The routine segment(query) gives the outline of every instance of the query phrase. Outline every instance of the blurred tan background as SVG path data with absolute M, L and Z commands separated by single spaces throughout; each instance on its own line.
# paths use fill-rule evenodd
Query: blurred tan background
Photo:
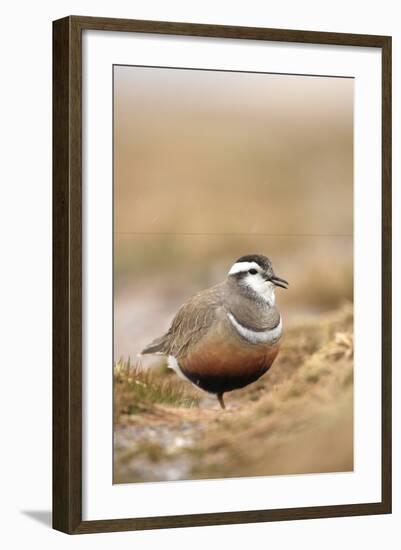
M 262 253 L 271 257 L 277 274 L 290 281 L 290 290 L 277 292 L 277 300 L 287 327 L 301 318 L 317 316 L 340 307 L 344 301 L 352 301 L 353 161 L 353 80 L 342 78 L 238 73 L 192 70 L 116 66 L 114 70 L 114 150 L 115 288 L 114 325 L 115 359 L 135 357 L 142 347 L 167 328 L 179 305 L 194 292 L 221 281 L 236 258 L 247 253 Z

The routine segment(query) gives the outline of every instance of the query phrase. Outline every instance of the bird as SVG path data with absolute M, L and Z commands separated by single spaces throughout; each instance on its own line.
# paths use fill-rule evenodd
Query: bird
M 167 356 L 167 366 L 172 369 L 180 376 L 206 392 L 216 395 L 221 408 L 225 409 L 224 393 L 242 388 L 256 381 L 270 369 L 278 353 L 283 327 L 281 315 L 275 304 L 275 287 L 288 288 L 289 283 L 274 273 L 272 262 L 267 256 L 260 254 L 248 254 L 237 259 L 231 267 L 224 281 L 199 292 L 190 298 L 181 306 L 173 319 L 167 332 L 147 345 L 139 355 L 153 354 Z

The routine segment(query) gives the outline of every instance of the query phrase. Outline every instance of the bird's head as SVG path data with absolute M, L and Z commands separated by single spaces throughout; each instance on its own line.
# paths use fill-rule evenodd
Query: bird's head
M 271 260 L 266 256 L 258 254 L 253 254 L 240 257 L 232 266 L 228 274 L 228 278 L 235 283 L 252 291 L 271 305 L 274 305 L 275 299 L 275 287 L 287 288 L 289 283 L 285 280 L 275 275 Z

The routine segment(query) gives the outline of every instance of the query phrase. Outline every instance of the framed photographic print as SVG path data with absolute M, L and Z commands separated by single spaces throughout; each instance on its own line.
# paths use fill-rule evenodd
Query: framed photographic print
M 53 22 L 53 147 L 54 215 L 53 527 L 69 534 L 390 513 L 391 509 L 391 37 L 381 36 L 82 17 L 72 16 Z

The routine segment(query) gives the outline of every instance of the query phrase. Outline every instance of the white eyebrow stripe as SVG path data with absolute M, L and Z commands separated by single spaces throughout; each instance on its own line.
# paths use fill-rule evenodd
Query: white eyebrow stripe
M 231 323 L 238 333 L 250 343 L 259 344 L 266 343 L 272 344 L 276 342 L 280 339 L 282 332 L 282 320 L 280 315 L 280 320 L 278 324 L 275 328 L 269 330 L 263 331 L 254 331 L 245 327 L 237 321 L 237 320 L 231 312 L 227 312 L 227 315 Z
M 236 262 L 231 268 L 228 274 L 230 275 L 242 272 L 245 272 L 252 268 L 257 270 L 260 271 L 260 266 L 255 262 L 249 262 L 243 261 L 245 262 Z

